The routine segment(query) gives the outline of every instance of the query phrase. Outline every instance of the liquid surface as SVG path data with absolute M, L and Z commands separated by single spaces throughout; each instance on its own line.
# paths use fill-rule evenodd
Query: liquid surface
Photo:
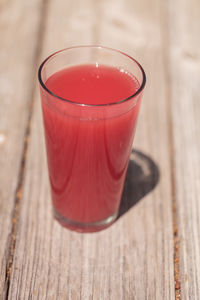
M 139 84 L 136 78 L 122 69 L 101 65 L 81 65 L 64 69 L 56 73 L 49 78 L 46 83 L 47 88 L 56 95 L 62 98 L 70 100 L 75 102 L 87 104 L 104 104 L 117 102 L 125 99 L 129 97 L 135 93 L 139 88 Z
M 109 112 L 114 110 L 117 105 L 113 106 L 108 106 L 104 109 L 105 117 L 98 117 L 99 107 L 96 119 L 75 117 L 71 115 L 72 106 L 76 109 L 81 109 L 80 113 L 88 116 L 91 110 L 87 107 L 76 106 L 53 97 L 41 88 L 43 114 L 50 181 L 54 209 L 62 224 L 66 223 L 62 220 L 66 220 L 75 225 L 69 227 L 80 231 L 80 226 L 76 226 L 76 222 L 83 223 L 90 223 L 102 221 L 115 214 L 119 207 L 134 134 L 140 103 L 140 96 L 137 96 L 135 104 L 131 109 L 126 107 L 130 103 L 130 100 L 120 105 L 120 113 L 113 117 L 107 117 Z M 86 65 L 63 70 L 55 74 L 48 79 L 46 83 L 47 87 L 56 94 L 62 97 L 79 100 L 82 103 L 101 103 L 101 104 L 123 99 L 136 92 L 139 86 L 136 78 L 116 69 L 104 66 L 97 68 L 91 65 Z M 83 229 L 83 231 L 90 231 L 94 230 L 90 226 L 90 229 Z M 122 106 L 125 113 L 121 113 Z M 59 113 L 66 110 L 67 114 L 63 113 Z

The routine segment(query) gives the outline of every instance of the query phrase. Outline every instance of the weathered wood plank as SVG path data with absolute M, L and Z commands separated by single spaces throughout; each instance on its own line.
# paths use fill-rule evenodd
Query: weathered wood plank
M 1 39 L 0 62 L 1 67 L 0 78 L 0 101 L 1 105 L 0 114 L 0 210 L 0 298 L 4 299 L 7 289 L 10 273 L 9 265 L 12 258 L 13 245 L 10 250 L 11 241 L 15 238 L 11 235 L 13 223 L 17 220 L 12 220 L 15 207 L 16 190 L 19 184 L 20 176 L 20 171 L 22 160 L 26 127 L 29 114 L 29 107 L 31 99 L 33 71 L 35 68 L 34 64 L 37 47 L 37 40 L 40 15 L 40 0 L 34 0 L 30 2 L 13 0 L 14 1 L 2 1 L 0 7 L 0 33 Z
M 170 67 L 169 70 L 171 89 L 171 111 L 173 122 L 174 158 L 175 190 L 178 228 L 179 254 L 181 299 L 200 299 L 200 206 L 199 202 L 200 188 L 200 96 L 200 23 L 199 19 L 200 7 L 200 2 L 196 0 L 185 0 L 183 1 L 169 2 L 169 40 L 170 52 L 169 63 Z
M 25 181 L 23 189 L 23 196 L 17 237 L 9 299 L 126 299 L 174 299 L 173 254 L 173 239 L 169 155 L 167 113 L 164 78 L 160 25 L 160 1 L 149 5 L 149 10 L 147 14 L 144 2 L 130 1 L 96 1 L 94 6 L 91 1 L 60 1 L 58 6 L 56 0 L 51 0 L 49 7 L 48 20 L 44 45 L 43 58 L 51 52 L 72 44 L 98 43 L 119 48 L 133 55 L 137 52 L 137 58 L 141 58 L 147 72 L 148 82 L 138 128 L 135 146 L 146 151 L 159 167 L 161 176 L 156 188 L 141 199 L 141 195 L 145 194 L 145 178 L 136 200 L 136 191 L 131 191 L 131 181 L 138 180 L 138 177 L 130 177 L 126 192 L 129 202 L 138 202 L 133 207 L 120 217 L 118 221 L 109 228 L 99 233 L 81 235 L 63 228 L 52 219 L 48 180 L 47 178 L 46 165 L 39 99 L 39 94 L 36 95 L 37 104 L 35 108 L 25 174 Z M 144 176 L 145 168 L 151 173 L 150 180 L 154 180 L 155 174 L 148 166 L 149 158 L 145 161 L 136 155 L 138 167 Z

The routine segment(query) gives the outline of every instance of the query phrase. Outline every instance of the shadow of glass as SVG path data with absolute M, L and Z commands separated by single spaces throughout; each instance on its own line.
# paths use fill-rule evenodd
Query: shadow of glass
M 128 168 L 121 202 L 119 212 L 118 219 L 124 214 L 131 208 L 139 201 L 148 193 L 154 189 L 157 184 L 159 180 L 160 175 L 158 167 L 151 158 L 147 156 L 141 152 L 134 149 L 131 154 Z

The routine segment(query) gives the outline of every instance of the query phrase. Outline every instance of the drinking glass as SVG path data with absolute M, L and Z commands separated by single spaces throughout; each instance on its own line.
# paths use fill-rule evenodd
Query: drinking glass
M 65 49 L 50 55 L 41 65 L 38 72 L 40 87 L 43 118 L 50 183 L 54 216 L 64 227 L 81 232 L 89 232 L 101 230 L 115 221 L 117 217 L 133 140 L 143 91 L 146 80 L 144 70 L 136 60 L 124 53 L 117 50 L 99 46 L 79 46 Z M 47 80 L 56 73 L 64 69 L 82 65 L 92 65 L 113 67 L 128 74 L 138 81 L 138 89 L 127 97 L 104 104 L 95 103 L 89 104 L 82 102 L 61 97 L 55 94 L 46 84 Z M 74 89 L 80 89 L 77 85 Z

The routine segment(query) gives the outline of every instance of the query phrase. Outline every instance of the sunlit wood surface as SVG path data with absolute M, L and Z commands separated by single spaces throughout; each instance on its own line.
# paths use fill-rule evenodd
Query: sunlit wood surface
M 0 56 L 0 251 L 0 298 L 12 300 L 33 299 L 62 300 L 66 299 L 99 300 L 135 300 L 200 299 L 200 0 L 148 0 L 74 0 L 14 0 L 10 1 L 0 0 L 0 33 L 1 37 Z M 146 71 L 147 81 L 125 188 L 119 219 L 109 228 L 98 233 L 88 234 L 75 233 L 61 227 L 52 217 L 51 204 L 47 171 L 37 75 L 37 69 L 42 60 L 55 51 L 66 47 L 83 44 L 99 44 L 119 49 L 138 59 Z

